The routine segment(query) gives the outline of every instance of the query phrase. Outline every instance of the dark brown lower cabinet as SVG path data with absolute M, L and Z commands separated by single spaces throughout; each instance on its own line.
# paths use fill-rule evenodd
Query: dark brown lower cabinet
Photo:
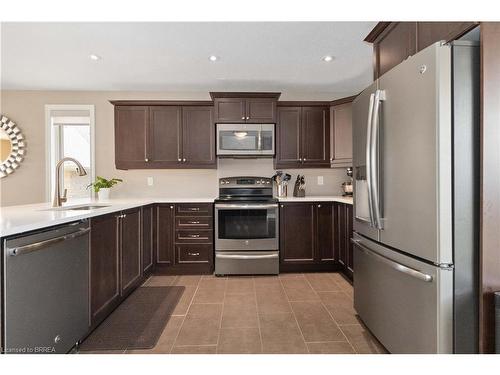
M 119 213 L 115 213 L 107 215 L 98 216 L 91 219 L 90 263 L 90 296 L 91 322 L 93 327 L 99 324 L 120 302 L 121 297 L 120 292 L 120 273 L 119 269 L 120 263 L 119 234 Z
M 333 238 L 333 220 L 332 203 L 328 202 L 300 202 L 296 203 L 280 203 L 280 272 L 323 271 L 329 270 L 333 271 L 339 269 L 335 258 L 335 250 Z
M 338 262 L 342 267 L 342 269 L 347 276 L 352 279 L 353 275 L 353 246 L 351 241 L 353 230 L 353 210 L 352 206 L 353 205 L 335 202 L 333 206 L 334 208 L 334 231 L 335 247 L 337 250 Z
M 149 274 L 152 270 L 154 259 L 154 217 L 154 206 L 152 205 L 142 207 L 142 267 L 143 275 Z
M 123 211 L 120 217 L 120 226 L 121 272 L 121 295 L 126 296 L 137 287 L 142 280 L 141 244 L 141 207 Z
M 90 314 L 91 326 L 95 327 L 101 322 L 143 281 L 141 232 L 143 224 L 141 216 L 141 207 L 128 210 L 91 218 L 90 267 Z
M 187 274 L 212 273 L 214 261 L 213 226 L 213 203 L 180 203 L 178 204 L 159 204 L 156 208 L 156 260 L 154 268 L 155 274 Z

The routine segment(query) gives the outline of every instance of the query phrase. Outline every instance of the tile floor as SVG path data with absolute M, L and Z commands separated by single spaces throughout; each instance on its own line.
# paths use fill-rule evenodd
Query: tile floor
M 148 279 L 143 286 L 164 286 L 179 285 L 185 287 L 184 293 L 176 307 L 155 348 L 144 350 L 107 351 L 98 353 L 275 353 L 320 353 L 324 354 L 387 353 L 384 349 L 359 321 L 353 308 L 353 288 L 339 273 L 307 273 L 303 274 L 282 274 L 278 276 L 230 277 L 221 278 L 208 275 L 170 276 L 154 276 Z

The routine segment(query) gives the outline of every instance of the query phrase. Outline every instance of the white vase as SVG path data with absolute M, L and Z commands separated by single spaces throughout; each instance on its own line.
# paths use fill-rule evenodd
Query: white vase
M 98 192 L 98 200 L 101 201 L 109 200 L 110 194 L 110 188 L 101 188 Z

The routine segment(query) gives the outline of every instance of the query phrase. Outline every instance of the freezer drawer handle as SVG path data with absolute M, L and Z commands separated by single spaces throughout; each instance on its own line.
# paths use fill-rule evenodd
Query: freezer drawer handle
M 90 228 L 86 228 L 76 232 L 58 237 L 27 245 L 10 249 L 8 251 L 9 256 L 16 256 L 31 253 L 36 251 L 41 250 L 46 247 L 63 241 L 73 239 L 82 236 L 86 234 L 90 231 Z
M 227 254 L 216 254 L 216 258 L 225 259 L 269 259 L 278 258 L 278 254 L 274 254 L 256 255 L 247 255 Z
M 400 272 L 401 272 L 418 279 L 427 282 L 432 282 L 433 278 L 431 275 L 426 274 L 414 269 L 393 261 L 384 256 L 377 253 L 363 245 L 360 240 L 351 239 L 352 242 L 357 246 L 365 253 L 372 256 L 381 262 Z

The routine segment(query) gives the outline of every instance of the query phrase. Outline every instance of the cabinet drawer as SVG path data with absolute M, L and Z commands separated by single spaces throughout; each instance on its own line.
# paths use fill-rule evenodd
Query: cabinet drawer
M 213 247 L 212 244 L 206 244 L 202 245 L 198 244 L 184 244 L 176 246 L 177 254 L 177 261 L 179 264 L 186 263 L 209 263 L 212 256 Z
M 185 216 L 185 217 L 180 216 L 175 218 L 176 225 L 176 229 L 208 229 L 212 228 L 212 217 Z
M 181 216 L 191 216 L 195 215 L 208 216 L 212 216 L 213 208 L 212 204 L 208 203 L 194 203 L 192 204 L 176 204 L 176 215 Z
M 213 232 L 210 230 L 176 230 L 175 243 L 213 243 Z

